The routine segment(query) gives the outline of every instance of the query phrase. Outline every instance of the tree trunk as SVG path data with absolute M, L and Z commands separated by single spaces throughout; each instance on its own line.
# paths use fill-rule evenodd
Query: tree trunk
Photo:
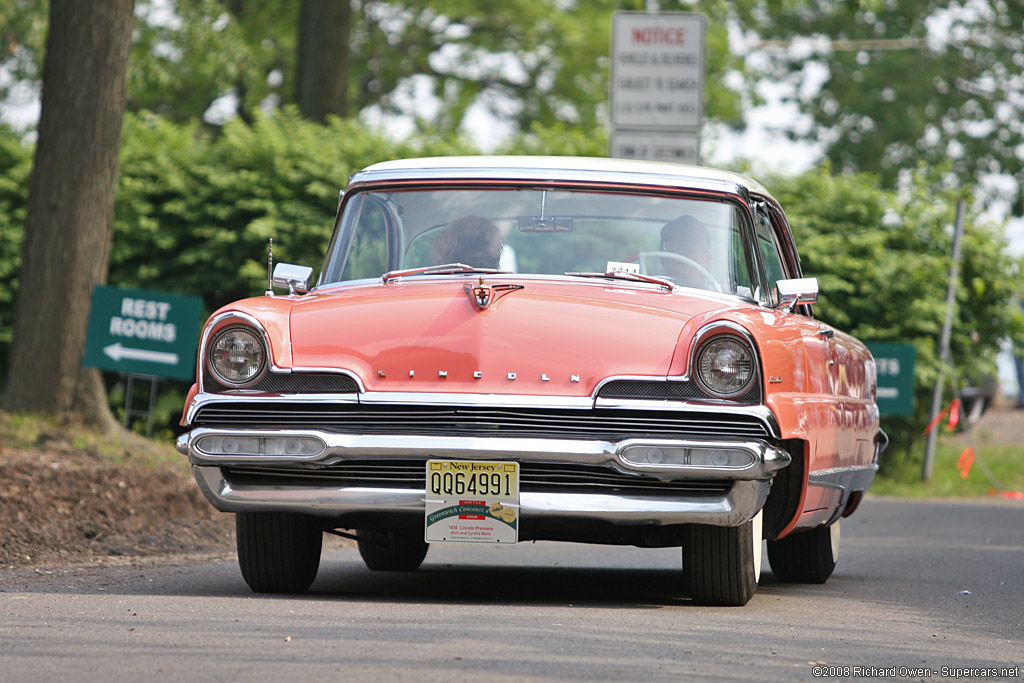
M 99 2 L 52 0 L 43 75 L 42 106 L 33 171 L 31 175 L 9 371 L 3 398 L 4 407 L 15 412 L 38 412 L 79 419 L 109 428 L 117 425 L 103 397 L 98 371 L 81 368 L 93 285 L 106 282 L 125 99 L 127 69 L 134 14 L 134 0 L 103 0 Z
M 297 51 L 297 64 L 296 97 L 301 113 L 307 118 L 322 123 L 332 114 L 343 118 L 347 113 L 347 92 L 350 62 L 349 42 L 352 25 L 352 13 L 351 0 L 302 0 Z

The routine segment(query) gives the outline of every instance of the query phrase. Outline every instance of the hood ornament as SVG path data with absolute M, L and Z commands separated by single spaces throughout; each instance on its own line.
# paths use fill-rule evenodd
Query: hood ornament
M 512 291 L 516 291 L 524 288 L 524 285 L 510 284 L 498 284 L 487 286 L 485 283 L 485 279 L 482 275 L 477 286 L 465 288 L 469 291 L 471 298 L 479 310 L 484 310 L 492 303 L 505 294 Z

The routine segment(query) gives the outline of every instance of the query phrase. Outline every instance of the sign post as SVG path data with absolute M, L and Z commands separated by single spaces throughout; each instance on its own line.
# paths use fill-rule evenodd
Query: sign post
M 611 118 L 613 129 L 611 157 L 699 163 L 699 142 L 703 116 L 704 66 L 704 16 L 692 13 L 673 13 L 616 12 L 612 17 Z

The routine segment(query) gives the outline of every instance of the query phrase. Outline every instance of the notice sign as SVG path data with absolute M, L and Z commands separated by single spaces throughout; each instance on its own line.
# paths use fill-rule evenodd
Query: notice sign
M 194 378 L 198 329 L 201 311 L 201 298 L 151 290 L 131 290 L 97 284 L 94 288 L 83 365 L 116 372 L 189 380 Z
M 681 128 L 697 129 L 702 125 L 703 105 L 704 43 L 704 17 L 698 14 L 686 13 L 657 13 L 617 12 L 613 15 L 611 107 L 613 127 L 626 129 Z
M 425 538 L 426 542 L 463 542 L 514 543 L 518 541 L 519 479 L 518 463 L 444 460 L 430 460 L 426 463 Z

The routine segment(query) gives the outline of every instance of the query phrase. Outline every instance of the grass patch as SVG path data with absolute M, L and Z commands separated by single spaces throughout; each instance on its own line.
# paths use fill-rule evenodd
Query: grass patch
M 984 438 L 973 438 L 958 435 L 941 437 L 937 445 L 930 481 L 922 482 L 924 447 L 923 443 L 914 456 L 885 468 L 885 474 L 877 477 L 871 488 L 871 493 L 914 498 L 933 497 L 969 497 L 990 496 L 1000 488 L 1024 493 L 1024 437 L 1020 445 L 1000 444 L 986 444 Z M 964 449 L 970 446 L 974 448 L 975 457 L 964 478 L 960 465 Z

